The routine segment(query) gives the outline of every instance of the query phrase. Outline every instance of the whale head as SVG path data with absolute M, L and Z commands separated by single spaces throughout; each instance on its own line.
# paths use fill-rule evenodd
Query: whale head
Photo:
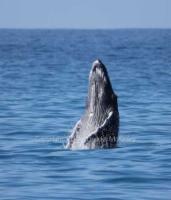
M 117 110 L 118 106 L 117 105 L 117 97 L 115 93 L 113 91 L 109 77 L 105 66 L 99 59 L 95 61 L 94 61 L 92 65 L 92 68 L 89 75 L 89 86 L 88 91 L 87 110 L 89 111 L 90 115 L 94 115 L 97 121 L 99 119 L 99 124 L 101 120 L 101 118 L 105 118 L 108 113 L 114 110 Z

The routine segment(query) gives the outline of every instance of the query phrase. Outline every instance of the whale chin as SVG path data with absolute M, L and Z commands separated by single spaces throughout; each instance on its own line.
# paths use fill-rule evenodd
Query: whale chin
M 83 149 L 106 148 L 111 148 L 115 146 L 117 141 L 119 126 L 119 116 L 117 100 L 117 96 L 113 91 L 107 71 L 105 65 L 99 60 L 94 61 L 91 68 L 89 76 L 89 83 L 87 103 L 84 115 L 81 118 L 76 124 L 69 139 L 66 147 L 72 149 Z

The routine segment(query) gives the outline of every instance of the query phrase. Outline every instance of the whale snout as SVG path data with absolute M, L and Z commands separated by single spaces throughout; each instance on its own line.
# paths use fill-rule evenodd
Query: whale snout
M 93 62 L 89 77 L 89 80 L 92 81 L 101 81 L 99 82 L 103 81 L 106 81 L 107 75 L 107 73 L 104 65 L 101 61 L 101 60 L 98 59 Z
M 96 68 L 97 67 L 100 65 L 102 65 L 102 63 L 100 59 L 98 59 L 94 61 L 92 65 L 92 68 Z
M 92 65 L 92 70 L 94 73 L 97 69 L 101 69 L 103 72 L 104 67 L 103 63 L 98 59 L 94 61 Z

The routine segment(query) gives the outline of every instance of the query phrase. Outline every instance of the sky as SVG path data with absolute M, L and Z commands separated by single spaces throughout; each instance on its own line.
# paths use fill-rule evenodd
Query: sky
M 0 28 L 71 28 L 88 29 L 107 28 L 111 29 L 118 28 L 171 28 L 171 0 L 0 0 Z

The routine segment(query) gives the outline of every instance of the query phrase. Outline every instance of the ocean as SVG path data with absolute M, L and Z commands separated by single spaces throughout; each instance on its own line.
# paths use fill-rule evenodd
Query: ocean
M 171 196 L 171 29 L 128 29 L 106 30 L 21 30 L 0 29 L 0 36 L 0 199 L 5 200 L 32 200 L 36 199 L 55 200 L 59 199 L 72 200 L 123 200 L 127 199 L 136 200 L 170 200 Z M 119 142 L 115 149 L 86 150 L 71 151 L 64 148 L 67 138 L 70 134 L 73 127 L 84 112 L 88 86 L 88 78 L 92 63 L 97 58 L 101 59 L 107 68 L 113 88 L 118 97 L 120 120 Z

